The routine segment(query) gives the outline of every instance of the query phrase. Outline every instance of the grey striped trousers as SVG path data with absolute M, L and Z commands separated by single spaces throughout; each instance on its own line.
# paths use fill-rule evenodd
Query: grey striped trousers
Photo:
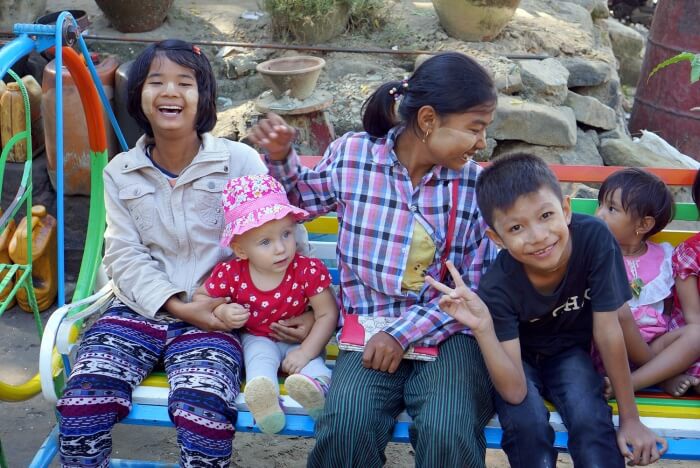
M 308 468 L 358 467 L 365 468 L 381 467 L 386 461 L 384 450 L 390 439 L 396 416 L 405 408 L 414 421 L 408 434 L 415 451 L 416 467 L 485 467 L 485 449 L 484 427 L 493 414 L 492 385 L 475 339 L 466 335 L 454 335 L 440 346 L 438 359 L 432 362 L 404 360 L 394 374 L 364 368 L 361 361 L 362 353 L 341 351 L 333 373 L 333 380 L 323 413 L 316 424 L 316 444 L 309 456 Z

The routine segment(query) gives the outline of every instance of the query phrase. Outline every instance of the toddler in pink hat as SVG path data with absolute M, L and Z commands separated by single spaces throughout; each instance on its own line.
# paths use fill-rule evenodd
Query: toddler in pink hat
M 295 231 L 297 221 L 303 220 L 309 213 L 291 205 L 281 184 L 268 174 L 238 177 L 229 181 L 223 191 L 223 210 L 226 224 L 221 239 L 221 246 L 231 246 L 236 258 L 218 264 L 194 296 L 194 300 L 201 296 L 230 298 L 230 302 L 219 306 L 213 314 L 233 329 L 241 329 L 246 377 L 245 400 L 260 429 L 267 433 L 277 433 L 285 427 L 285 416 L 280 405 L 277 375 L 280 368 L 289 375 L 284 382 L 287 392 L 314 418 L 322 411 L 332 372 L 326 367 L 322 353 L 337 325 L 338 311 L 329 272 L 321 260 L 300 255 L 296 251 Z M 313 308 L 315 323 L 302 344 L 289 344 L 273 340 L 270 324 L 301 315 L 309 305 Z

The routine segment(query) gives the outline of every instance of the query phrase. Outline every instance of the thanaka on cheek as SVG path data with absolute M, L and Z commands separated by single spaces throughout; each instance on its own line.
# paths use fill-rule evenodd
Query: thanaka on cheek
M 144 113 L 147 118 L 149 118 L 153 115 L 153 111 L 154 93 L 151 89 L 143 89 L 141 97 L 141 106 Z

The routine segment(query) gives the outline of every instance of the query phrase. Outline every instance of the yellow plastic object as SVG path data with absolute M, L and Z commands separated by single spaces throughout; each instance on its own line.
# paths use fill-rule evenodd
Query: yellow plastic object
M 0 381 L 0 401 L 13 402 L 22 401 L 30 399 L 41 392 L 40 375 L 37 374 L 23 384 L 15 385 L 11 385 L 4 382 Z M 62 360 L 60 355 L 55 349 L 52 355 L 52 366 L 54 379 L 62 372 Z
M 46 208 L 41 205 L 36 205 L 31 209 L 32 245 L 32 278 L 38 305 L 40 311 L 46 310 L 54 302 L 57 292 L 57 253 L 56 230 L 56 219 L 47 213 Z M 17 228 L 9 246 L 9 256 L 15 264 L 29 264 L 27 252 L 27 218 L 24 217 Z M 16 296 L 18 304 L 24 311 L 31 312 L 25 289 L 19 289 Z
M 26 126 L 24 102 L 19 86 L 15 81 L 6 85 L 6 89 L 0 98 L 0 138 L 3 148 L 14 135 L 25 130 Z M 30 104 L 33 150 L 37 150 L 43 142 L 43 126 L 41 122 L 41 99 L 42 93 L 41 86 L 30 74 L 21 79 L 27 90 Z M 27 157 L 26 140 L 22 139 L 9 151 L 7 160 L 11 162 L 25 162 Z

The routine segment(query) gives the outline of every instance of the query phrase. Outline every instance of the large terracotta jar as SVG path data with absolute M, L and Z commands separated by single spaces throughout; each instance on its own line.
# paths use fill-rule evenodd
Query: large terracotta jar
M 115 29 L 121 32 L 129 33 L 150 31 L 160 26 L 165 20 L 174 0 L 95 0 L 98 6 Z
M 497 36 L 511 19 L 520 3 L 520 0 L 433 0 L 433 4 L 439 18 L 440 23 L 449 35 L 455 38 L 466 41 L 489 41 Z

